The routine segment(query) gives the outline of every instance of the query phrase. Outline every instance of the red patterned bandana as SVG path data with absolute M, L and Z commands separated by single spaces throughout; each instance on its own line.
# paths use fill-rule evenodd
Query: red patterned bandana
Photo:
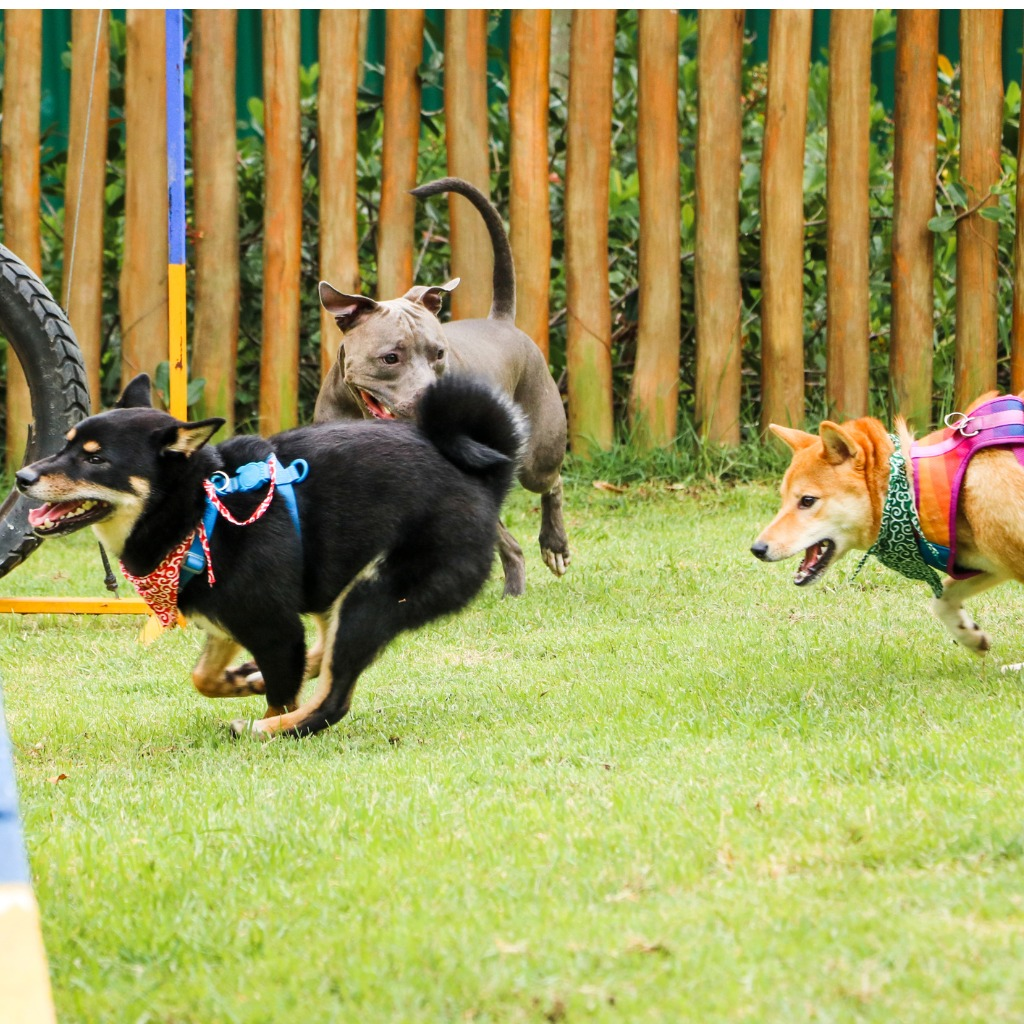
M 131 583 L 165 628 L 176 625 L 178 614 L 177 610 L 180 568 L 190 548 L 195 534 L 195 530 L 169 553 L 153 572 L 145 576 L 137 577 L 129 573 L 121 562 L 122 574 Z M 212 586 L 215 581 L 205 527 L 201 523 L 198 528 L 200 538 L 206 558 L 206 568 L 208 581 Z

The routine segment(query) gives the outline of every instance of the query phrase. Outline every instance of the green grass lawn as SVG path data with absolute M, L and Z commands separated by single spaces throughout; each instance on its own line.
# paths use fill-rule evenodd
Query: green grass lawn
M 927 611 L 927 591 L 872 562 L 854 582 L 852 557 L 806 592 L 790 584 L 796 562 L 764 567 L 747 548 L 776 505 L 774 486 L 695 491 L 637 486 L 620 495 L 576 484 L 566 494 L 574 563 L 562 582 L 549 575 L 537 554 L 538 501 L 517 492 L 507 521 L 528 551 L 528 594 L 503 602 L 499 569 L 467 613 L 400 639 L 358 683 L 351 715 L 330 731 L 305 741 L 231 741 L 225 725 L 232 716 L 262 713 L 259 700 L 212 702 L 197 695 L 188 679 L 202 639 L 195 629 L 169 631 L 148 648 L 137 643 L 137 618 L 3 617 L 0 660 L 25 826 L 61 1022 L 665 1022 L 1024 1021 L 1024 678 L 999 674 L 999 661 L 1024 661 L 1023 594 L 1012 584 L 984 595 L 971 608 L 996 643 L 986 662 L 958 649 Z M 49 542 L 1 584 L 4 593 L 102 594 L 101 573 L 90 535 Z

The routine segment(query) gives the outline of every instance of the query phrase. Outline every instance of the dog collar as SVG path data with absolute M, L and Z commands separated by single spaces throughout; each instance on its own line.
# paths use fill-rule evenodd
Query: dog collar
M 925 552 L 936 547 L 922 535 L 917 510 L 906 469 L 906 458 L 901 449 L 898 435 L 890 434 L 895 449 L 890 459 L 889 485 L 882 512 L 878 538 L 860 562 L 854 575 L 859 572 L 868 558 L 873 555 L 883 564 L 908 578 L 926 582 L 936 598 L 942 595 L 942 582 L 935 570 L 926 560 Z

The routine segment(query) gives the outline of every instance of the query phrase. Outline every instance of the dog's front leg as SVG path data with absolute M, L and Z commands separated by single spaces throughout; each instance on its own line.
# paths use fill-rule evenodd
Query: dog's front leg
M 205 647 L 192 673 L 192 680 L 196 689 L 205 696 L 213 698 L 246 696 L 264 693 L 264 685 L 262 677 L 258 671 L 248 672 L 248 664 L 229 669 L 228 665 L 240 650 L 240 645 L 230 637 L 208 635 Z
M 287 615 L 283 613 L 271 620 L 248 620 L 237 628 L 238 639 L 252 652 L 262 682 L 267 703 L 266 718 L 275 717 L 295 709 L 303 682 L 306 663 L 305 631 L 299 614 Z
M 932 610 L 956 641 L 981 656 L 990 649 L 991 639 L 963 608 L 963 602 L 1004 581 L 1007 577 L 992 573 L 981 573 L 976 576 L 961 580 L 946 579 L 942 596 L 931 600 Z
M 325 615 L 312 614 L 317 633 L 317 637 L 313 646 L 307 651 L 304 675 L 305 681 L 319 676 L 323 655 L 325 634 L 327 627 L 327 620 Z M 257 663 L 253 660 L 249 660 L 235 667 L 232 672 L 243 676 L 261 687 L 258 692 L 263 693 L 263 678 Z
M 541 497 L 542 517 L 539 540 L 543 561 L 555 575 L 560 577 L 564 575 L 571 561 L 571 557 L 563 517 L 563 486 L 560 474 L 550 489 Z

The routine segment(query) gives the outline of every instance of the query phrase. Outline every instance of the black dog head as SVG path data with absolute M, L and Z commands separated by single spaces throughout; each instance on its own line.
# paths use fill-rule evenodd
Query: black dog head
M 195 468 L 203 475 L 205 468 L 195 464 L 207 460 L 195 458 L 225 421 L 218 417 L 187 424 L 151 406 L 150 379 L 144 373 L 131 380 L 113 409 L 87 418 L 69 431 L 62 451 L 22 468 L 16 473 L 17 487 L 28 496 L 45 502 L 29 514 L 29 522 L 38 536 L 46 537 L 70 533 L 89 525 L 96 526 L 102 540 L 117 554 L 150 500 L 159 500 Z

